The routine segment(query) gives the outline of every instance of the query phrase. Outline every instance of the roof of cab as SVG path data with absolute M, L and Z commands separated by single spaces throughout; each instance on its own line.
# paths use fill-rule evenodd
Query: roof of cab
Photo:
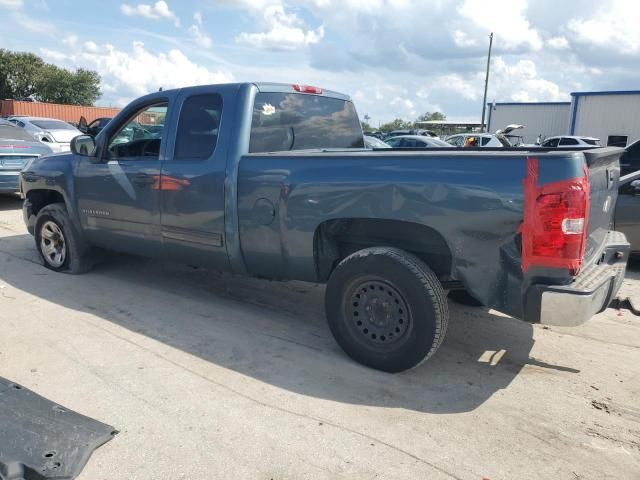
M 294 88 L 294 86 L 299 84 L 291 84 L 271 82 L 235 82 L 237 83 L 217 84 L 209 84 L 212 86 L 221 85 L 243 87 L 251 85 L 255 86 L 258 91 L 266 93 L 272 92 L 295 93 L 305 95 L 314 95 L 335 98 L 347 101 L 351 101 L 351 98 L 347 95 L 320 87 L 322 94 L 298 92 Z M 195 85 L 191 86 L 173 89 L 168 89 L 147 94 L 140 98 L 150 97 L 171 93 L 176 93 L 179 91 L 195 89 L 208 85 Z M 299 85 L 303 87 L 308 85 Z

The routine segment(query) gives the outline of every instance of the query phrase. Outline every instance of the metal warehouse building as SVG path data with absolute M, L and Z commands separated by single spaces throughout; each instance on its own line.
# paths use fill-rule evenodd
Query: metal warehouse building
M 601 139 L 603 145 L 625 146 L 640 138 L 640 90 L 634 91 L 622 91 L 578 92 L 572 93 L 572 101 L 568 132 L 570 135 L 593 136 Z
M 572 102 L 519 102 L 492 103 L 488 105 L 489 111 L 487 126 L 489 131 L 493 132 L 510 124 L 525 124 L 525 129 L 521 130 L 525 143 L 534 143 L 539 135 L 546 137 L 561 135 L 572 135 L 589 136 L 599 138 L 603 145 L 627 146 L 640 138 L 640 90 L 634 91 L 613 91 L 579 92 L 571 93 Z
M 497 103 L 493 102 L 489 107 L 487 130 L 493 132 L 510 124 L 521 124 L 526 127 L 513 133 L 522 135 L 525 143 L 535 143 L 539 135 L 543 138 L 566 133 L 567 123 L 569 117 L 571 102 L 513 102 Z

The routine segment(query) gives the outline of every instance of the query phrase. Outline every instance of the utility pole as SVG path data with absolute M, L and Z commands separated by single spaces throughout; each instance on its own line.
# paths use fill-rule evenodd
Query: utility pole
M 493 32 L 491 32 L 489 38 L 489 47 L 487 60 L 486 75 L 485 80 L 483 100 L 482 107 L 481 128 L 481 132 L 485 132 L 485 117 L 487 101 L 487 93 L 489 77 L 490 69 L 490 65 L 491 53 L 493 38 Z

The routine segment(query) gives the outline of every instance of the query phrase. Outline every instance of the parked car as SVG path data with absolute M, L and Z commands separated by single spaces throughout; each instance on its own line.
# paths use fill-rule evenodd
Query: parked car
M 556 136 L 545 139 L 540 146 L 546 148 L 565 148 L 588 147 L 598 147 L 602 146 L 598 138 L 578 136 Z
M 451 147 L 451 145 L 437 138 L 415 135 L 405 135 L 389 138 L 385 141 L 390 147 L 397 148 L 422 148 L 445 147 Z
M 495 134 L 499 141 L 506 147 L 505 141 L 512 147 L 518 147 L 529 146 L 525 145 L 523 135 L 518 135 L 513 133 L 514 131 L 524 129 L 525 127 L 524 125 L 516 124 L 511 124 L 502 129 L 498 129 Z
M 399 130 L 395 130 L 390 132 L 385 135 L 384 139 L 400 136 L 413 135 L 417 135 L 438 138 L 437 134 L 432 131 L 424 129 L 403 129 Z
M 33 137 L 43 143 L 45 143 L 55 152 L 60 152 L 69 151 L 71 139 L 83 133 L 67 122 L 55 119 L 40 117 L 18 116 L 8 117 L 9 121 L 29 132 Z
M 22 173 L 25 222 L 45 266 L 53 271 L 86 272 L 93 263 L 95 247 L 267 278 L 327 283 L 325 302 L 329 326 L 338 343 L 354 359 L 373 368 L 394 372 L 410 369 L 432 356 L 442 343 L 449 320 L 446 290 L 464 290 L 484 305 L 526 321 L 565 326 L 579 324 L 606 308 L 622 284 L 629 247 L 623 234 L 610 230 L 617 191 L 619 147 L 579 151 L 541 152 L 532 157 L 528 150 L 494 153 L 472 148 L 464 150 L 364 151 L 363 135 L 356 111 L 348 96 L 315 87 L 266 83 L 240 83 L 165 90 L 142 97 L 124 108 L 95 138 L 85 134 L 73 139 L 70 153 L 35 160 Z M 158 138 L 133 138 L 119 141 L 122 130 L 152 110 L 167 121 Z
M 385 133 L 380 131 L 367 131 L 369 132 L 364 132 L 364 135 L 367 136 L 374 137 L 381 140 L 385 137 Z
M 494 134 L 488 133 L 466 133 L 464 134 L 458 134 L 452 135 L 446 138 L 446 142 L 457 147 L 492 147 L 496 148 L 505 147 L 512 147 L 506 139 L 501 138 Z
M 392 148 L 388 144 L 381 140 L 375 137 L 367 135 L 364 135 L 364 144 L 365 148 L 370 149 L 385 149 Z
M 626 175 L 634 172 L 640 170 L 640 140 L 638 140 L 633 143 L 627 146 L 625 150 L 620 159 L 621 175 Z
M 24 130 L 7 121 L 0 119 L 0 193 L 15 193 L 19 191 L 19 175 L 22 169 L 34 159 L 53 152 L 48 146 L 36 140 Z
M 88 125 L 84 116 L 80 118 L 78 125 L 78 130 L 83 133 L 95 136 L 106 126 L 111 119 L 111 117 L 104 117 L 95 119 L 90 123 Z

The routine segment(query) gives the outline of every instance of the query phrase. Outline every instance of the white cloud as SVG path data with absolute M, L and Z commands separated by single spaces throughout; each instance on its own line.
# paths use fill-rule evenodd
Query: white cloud
M 636 0 L 612 0 L 611 4 L 606 4 L 592 12 L 591 18 L 580 17 L 569 21 L 568 26 L 570 30 L 576 34 L 576 39 L 580 42 L 603 47 L 609 47 L 626 54 L 635 54 L 640 53 L 640 6 Z
M 465 0 L 463 4 L 457 8 L 458 13 L 479 27 L 486 29 L 487 34 L 493 31 L 505 48 L 514 48 L 523 45 L 535 50 L 542 48 L 542 42 L 538 33 L 531 25 L 525 14 L 527 4 L 527 0 L 511 0 L 507 1 L 501 0 Z
M 0 0 L 0 8 L 4 7 L 7 8 L 13 8 L 17 9 L 22 7 L 25 1 L 21 0 Z
M 477 45 L 477 40 L 471 37 L 465 32 L 461 30 L 455 30 L 453 33 L 453 38 L 456 45 L 460 47 L 464 47 L 473 46 Z
M 98 51 L 98 46 L 95 42 L 91 41 L 86 41 L 83 46 L 85 52 L 92 53 L 97 53 Z
M 498 98 L 516 101 L 530 102 L 535 101 L 552 101 L 567 100 L 568 96 L 567 92 L 562 92 L 559 86 L 553 81 L 543 78 L 538 75 L 537 67 L 533 61 L 521 59 L 512 64 L 508 64 L 502 57 L 497 57 L 494 62 L 492 75 L 490 82 L 492 92 L 499 93 Z
M 564 50 L 569 48 L 569 43 L 566 37 L 562 36 L 557 36 L 559 37 L 553 37 L 547 40 L 547 42 L 548 46 L 556 50 Z
M 267 5 L 263 10 L 261 21 L 265 28 L 266 32 L 252 33 L 243 32 L 235 38 L 238 43 L 260 48 L 280 50 L 293 50 L 318 43 L 324 37 L 324 28 L 322 25 L 314 30 L 306 29 L 304 22 L 294 13 L 287 13 L 282 5 Z
M 72 34 L 63 39 L 62 43 L 67 46 L 70 47 L 74 47 L 77 43 L 78 39 L 78 35 Z
M 188 32 L 193 38 L 196 43 L 200 46 L 206 48 L 211 48 L 213 43 L 211 38 L 202 30 L 203 20 L 202 14 L 200 12 L 196 12 L 193 17 L 195 23 L 188 28 Z
M 180 26 L 180 22 L 176 15 L 169 7 L 166 1 L 160 0 L 151 5 L 147 4 L 138 4 L 136 5 L 122 4 L 120 9 L 123 14 L 127 16 L 141 16 L 150 19 L 156 20 L 161 19 L 172 20 L 176 26 Z
M 84 49 L 70 53 L 63 53 L 50 50 L 40 50 L 45 59 L 56 61 L 72 68 L 82 67 L 96 70 L 101 76 L 105 98 L 100 102 L 122 106 L 135 98 L 163 87 L 165 89 L 194 85 L 225 83 L 234 79 L 230 73 L 222 71 L 212 71 L 203 66 L 192 61 L 180 50 L 172 49 L 165 53 L 155 53 L 148 50 L 142 42 L 133 42 L 131 50 L 121 50 L 109 44 L 101 46 L 89 41 L 84 43 Z

